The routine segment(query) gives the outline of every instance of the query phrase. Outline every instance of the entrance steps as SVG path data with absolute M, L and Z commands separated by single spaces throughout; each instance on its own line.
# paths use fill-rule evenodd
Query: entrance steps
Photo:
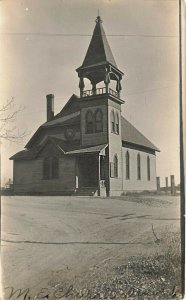
M 78 196 L 98 196 L 98 188 L 96 187 L 81 187 L 83 188 L 76 189 L 73 194 L 75 197 L 75 195 Z

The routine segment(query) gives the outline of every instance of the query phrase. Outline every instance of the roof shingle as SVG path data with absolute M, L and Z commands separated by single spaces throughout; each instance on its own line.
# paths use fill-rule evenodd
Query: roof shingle
M 101 20 L 99 16 L 96 21 L 96 25 L 93 32 L 92 38 L 89 45 L 85 58 L 82 65 L 83 68 L 89 66 L 96 65 L 104 63 L 110 63 L 117 68 L 117 66 L 111 50 L 108 42 L 106 36 L 105 32 L 103 28 Z
M 130 143 L 137 145 L 143 146 L 147 148 L 152 149 L 159 152 L 160 150 L 139 131 L 128 121 L 122 116 L 121 121 L 121 129 L 122 141 Z

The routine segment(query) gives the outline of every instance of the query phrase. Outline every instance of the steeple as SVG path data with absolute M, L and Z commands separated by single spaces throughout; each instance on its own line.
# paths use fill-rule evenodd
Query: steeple
M 92 85 L 92 94 L 96 95 L 96 84 L 103 81 L 105 85 L 106 90 L 107 94 L 109 90 L 109 84 L 111 80 L 116 80 L 116 90 L 113 94 L 119 98 L 121 89 L 121 84 L 120 82 L 122 78 L 123 72 L 120 71 L 117 66 L 111 50 L 107 40 L 105 32 L 102 25 L 102 21 L 100 16 L 98 15 L 96 19 L 96 23 L 90 43 L 84 60 L 82 66 L 77 69 L 76 70 L 80 79 L 79 85 L 80 91 L 80 97 L 84 96 L 84 89 L 85 87 L 84 82 L 84 78 L 89 79 Z
M 99 15 L 96 19 L 96 26 L 95 26 L 91 41 L 88 48 L 82 67 L 85 67 L 93 65 L 105 63 L 109 63 L 116 67 L 117 69 L 117 66 L 114 58 L 107 40 L 102 24 L 102 21 Z

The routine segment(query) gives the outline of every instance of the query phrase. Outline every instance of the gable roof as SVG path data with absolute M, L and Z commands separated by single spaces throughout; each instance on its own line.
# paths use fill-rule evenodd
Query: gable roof
M 40 134 L 42 130 L 44 130 L 49 127 L 73 125 L 78 124 L 80 124 L 80 116 L 79 97 L 73 94 L 68 101 L 59 114 L 58 114 L 50 121 L 43 123 L 34 134 L 26 145 L 25 148 L 29 148 L 34 141 L 36 137 Z M 122 116 L 121 119 L 121 129 L 122 141 L 136 145 L 142 146 L 156 151 L 160 151 L 157 147 L 138 130 L 128 121 Z M 24 153 L 24 155 L 29 155 L 25 153 Z
M 53 119 L 42 124 L 36 131 L 30 139 L 25 146 L 25 148 L 27 148 L 31 146 L 35 139 L 41 132 L 43 130 L 48 127 L 52 126 L 56 126 L 67 125 L 76 124 L 80 122 L 80 117 L 79 98 L 77 95 L 73 94 L 62 109 L 57 115 L 55 115 Z
M 49 136 L 39 149 L 35 150 L 24 150 L 17 153 L 11 157 L 9 158 L 12 160 L 30 160 L 35 158 L 42 149 L 49 141 L 53 143 L 62 153 L 71 154 L 80 154 L 94 152 L 98 152 L 102 150 L 106 145 L 106 144 L 102 145 L 98 145 L 90 147 L 82 148 L 81 147 L 79 142 L 71 141 L 66 141 L 55 137 Z M 141 146 L 145 148 L 160 152 L 160 150 L 149 140 L 139 131 L 128 121 L 122 116 L 121 119 L 121 131 L 122 141 L 125 143 L 129 143 L 129 148 L 130 146 L 131 145 L 136 145 Z M 64 123 L 60 121 L 63 117 L 62 116 L 61 118 L 54 120 L 59 122 L 60 125 Z M 76 118 L 78 117 L 78 122 L 80 122 L 80 113 Z M 57 127 L 58 123 L 55 124 Z
M 72 151 L 68 151 L 67 154 L 81 154 L 94 153 L 99 152 L 103 150 L 107 147 L 108 144 L 103 144 L 99 145 L 93 146 L 77 149 Z
M 8 159 L 13 160 L 30 160 L 35 159 L 38 155 L 45 147 L 48 143 L 52 143 L 62 154 L 65 154 L 72 150 L 79 149 L 80 147 L 80 145 L 78 141 L 65 141 L 56 137 L 48 136 L 47 138 L 41 146 L 36 149 L 27 149 L 17 152 L 17 153 Z
M 82 66 L 83 68 L 86 67 L 99 64 L 106 63 L 110 63 L 117 68 L 117 66 L 111 50 L 107 40 L 105 32 L 102 25 L 102 21 L 100 17 L 98 16 L 96 20 L 96 24 L 93 33 L 87 52 L 84 60 Z
M 64 116 L 68 115 L 77 111 L 80 110 L 79 99 L 79 97 L 77 95 L 73 94 L 64 106 L 60 112 L 56 115 L 55 115 L 54 119 Z
M 64 140 L 54 137 L 50 136 L 50 139 L 57 148 L 64 153 L 69 152 L 67 151 L 71 151 L 75 149 L 79 149 L 80 147 L 80 146 L 79 142 L 75 141 L 68 141 Z
M 122 116 L 121 119 L 121 129 L 122 141 L 137 145 L 138 145 L 160 152 L 160 150 L 149 140 L 139 131 L 128 121 Z
M 13 160 L 32 160 L 34 158 L 35 154 L 35 153 L 36 152 L 32 151 L 26 149 L 21 151 L 20 151 L 15 154 L 8 159 Z
M 68 125 L 73 124 L 79 121 L 80 119 L 80 111 L 78 111 L 73 113 L 72 113 L 68 115 L 62 116 L 58 118 L 54 119 L 43 124 L 42 127 L 49 127 L 55 125 Z

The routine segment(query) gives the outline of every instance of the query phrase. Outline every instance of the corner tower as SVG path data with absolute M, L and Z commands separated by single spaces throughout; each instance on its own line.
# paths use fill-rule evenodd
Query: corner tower
M 122 190 L 122 151 L 121 128 L 121 105 L 125 102 L 120 98 L 121 86 L 121 82 L 123 74 L 118 68 L 112 53 L 105 34 L 100 16 L 96 17 L 96 23 L 90 43 L 84 60 L 82 66 L 76 69 L 79 77 L 80 100 L 81 120 L 81 146 L 86 147 L 104 144 L 108 144 L 105 161 L 105 180 L 107 187 L 107 194 L 120 194 Z M 91 85 L 91 89 L 87 89 L 85 82 L 88 79 Z

